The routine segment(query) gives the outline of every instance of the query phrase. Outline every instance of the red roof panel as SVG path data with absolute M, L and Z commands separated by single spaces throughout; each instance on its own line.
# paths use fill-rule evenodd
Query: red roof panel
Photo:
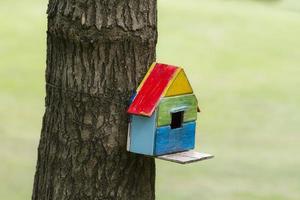
M 178 67 L 173 66 L 165 64 L 156 63 L 154 67 L 144 82 L 130 106 L 128 110 L 128 114 L 141 115 L 150 117 L 153 113 L 160 99 L 168 85 L 174 76 Z

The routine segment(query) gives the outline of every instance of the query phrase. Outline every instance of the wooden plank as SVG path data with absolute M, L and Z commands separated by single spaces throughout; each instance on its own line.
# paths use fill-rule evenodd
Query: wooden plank
M 130 121 L 128 125 L 127 140 L 127 151 L 130 151 L 131 137 L 130 138 L 131 132 L 131 123 Z
M 157 128 L 156 132 L 155 147 L 155 155 L 161 155 L 168 154 L 176 152 L 180 152 L 189 150 L 194 149 L 195 143 L 195 126 L 196 126 L 195 122 L 188 122 L 190 123 L 185 123 L 181 128 L 173 129 L 172 130 L 170 126 L 166 126 L 158 128 Z
M 147 155 L 153 155 L 155 142 L 156 121 L 156 112 L 149 118 L 150 117 L 136 116 L 132 116 L 131 118 L 130 131 L 130 140 L 129 151 L 132 152 Z
M 166 97 L 161 100 L 159 105 L 158 112 L 157 125 L 158 127 L 163 126 L 170 125 L 171 123 L 171 112 L 183 107 L 185 107 L 184 116 L 183 122 L 186 123 L 186 122 L 195 121 L 197 118 L 197 100 L 194 94 L 187 94 L 189 95 L 184 95 L 172 97 Z
M 178 71 L 179 68 L 169 65 L 156 63 L 150 74 L 148 76 L 139 90 L 137 94 L 129 108 L 128 111 L 129 114 L 137 115 L 141 115 L 150 117 L 153 113 L 158 103 L 164 92 L 167 88 L 169 86 L 170 82 Z
M 165 95 L 163 96 L 167 97 L 172 96 L 176 96 L 186 94 L 192 94 L 193 92 L 192 88 L 183 69 L 181 69 L 177 76 L 174 79 L 172 83 L 168 89 L 167 90 Z
M 150 67 L 148 71 L 144 77 L 142 81 L 138 87 L 136 91 L 137 92 L 139 92 L 142 87 L 147 79 L 148 79 L 149 76 L 156 65 L 158 63 L 154 62 Z
M 214 156 L 210 154 L 205 153 L 201 153 L 193 150 L 189 150 L 191 151 L 188 151 L 177 153 L 160 156 L 159 156 L 156 158 L 160 159 L 177 163 L 182 164 L 186 164 L 201 161 L 213 158 Z

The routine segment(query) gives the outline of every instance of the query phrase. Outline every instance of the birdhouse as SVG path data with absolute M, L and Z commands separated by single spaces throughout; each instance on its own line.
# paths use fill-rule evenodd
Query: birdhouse
M 212 158 L 211 154 L 199 153 L 193 150 L 195 147 L 195 140 L 197 113 L 200 112 L 197 99 L 193 92 L 192 88 L 183 69 L 170 65 L 157 63 L 153 63 L 146 75 L 133 96 L 128 111 L 130 118 L 127 145 L 127 150 L 134 153 L 142 154 L 180 163 L 187 163 Z

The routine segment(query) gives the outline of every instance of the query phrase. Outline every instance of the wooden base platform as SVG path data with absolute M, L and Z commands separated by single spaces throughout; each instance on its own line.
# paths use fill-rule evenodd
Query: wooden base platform
M 213 158 L 214 156 L 210 154 L 204 153 L 200 153 L 193 150 L 189 150 L 191 151 L 188 151 L 177 153 L 160 156 L 156 157 L 156 158 L 160 159 L 177 163 L 182 164 L 186 164 L 200 161 Z

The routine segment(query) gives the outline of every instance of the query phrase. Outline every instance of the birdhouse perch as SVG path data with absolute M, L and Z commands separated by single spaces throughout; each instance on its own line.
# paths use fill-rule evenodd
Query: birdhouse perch
M 127 145 L 127 150 L 131 152 L 156 157 L 161 159 L 184 164 L 211 158 L 214 156 L 204 153 L 199 153 L 193 150 L 195 147 L 195 139 L 197 112 L 200 112 L 197 99 L 193 92 L 192 88 L 183 69 L 175 66 L 157 63 L 153 63 L 139 87 L 138 87 L 127 112 L 130 114 L 130 118 Z

